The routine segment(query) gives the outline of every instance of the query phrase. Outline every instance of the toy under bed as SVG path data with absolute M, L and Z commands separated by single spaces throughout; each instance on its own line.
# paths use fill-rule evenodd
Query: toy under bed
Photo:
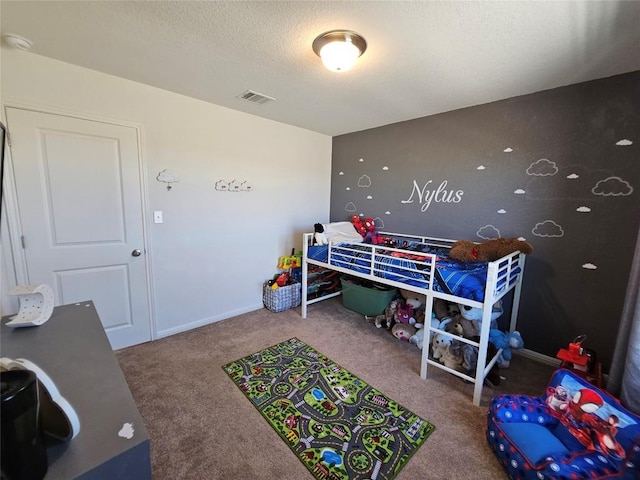
M 428 357 L 430 334 L 444 333 L 440 330 L 426 326 L 421 366 L 421 377 L 426 378 L 428 365 L 436 366 L 475 384 L 473 399 L 474 404 L 479 405 L 484 378 L 496 361 L 501 351 L 492 358 L 487 360 L 487 352 L 492 306 L 509 292 L 514 291 L 509 331 L 516 330 L 517 314 L 525 257 L 521 252 L 515 252 L 493 262 L 481 263 L 466 263 L 450 259 L 447 255 L 455 240 L 383 232 L 383 236 L 394 241 L 401 248 L 364 243 L 356 241 L 330 243 L 326 245 L 313 245 L 314 233 L 304 234 L 303 253 L 302 316 L 306 318 L 309 305 L 330 298 L 338 293 L 309 300 L 306 295 L 306 275 L 309 265 L 314 265 L 372 281 L 376 283 L 413 291 L 426 296 L 425 311 L 431 311 L 434 298 L 441 298 L 447 301 L 483 309 L 483 318 L 479 343 L 461 338 L 465 342 L 478 347 L 478 366 L 473 377 L 447 367 Z

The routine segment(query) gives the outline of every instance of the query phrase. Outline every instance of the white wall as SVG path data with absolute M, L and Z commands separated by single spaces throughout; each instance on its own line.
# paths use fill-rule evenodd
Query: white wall
M 214 105 L 198 100 L 28 53 L 2 49 L 2 105 L 18 105 L 135 123 L 142 126 L 148 195 L 147 213 L 150 220 L 155 209 L 164 211 L 164 224 L 148 223 L 154 315 L 157 335 L 164 336 L 261 307 L 261 283 L 275 273 L 278 257 L 301 247 L 301 233 L 312 230 L 314 222 L 328 222 L 330 197 L 331 137 Z M 253 192 L 233 193 L 215 191 L 214 183 L 219 180 L 246 180 L 253 185 Z M 155 178 L 162 169 L 168 169 L 182 180 L 169 191 Z

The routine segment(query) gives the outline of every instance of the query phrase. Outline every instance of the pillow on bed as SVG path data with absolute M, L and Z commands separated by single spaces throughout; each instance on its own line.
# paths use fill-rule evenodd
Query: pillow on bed
M 362 236 L 357 232 L 351 222 L 332 222 L 334 223 L 323 224 L 325 234 L 329 242 L 336 243 L 342 242 L 361 243 L 363 240 Z

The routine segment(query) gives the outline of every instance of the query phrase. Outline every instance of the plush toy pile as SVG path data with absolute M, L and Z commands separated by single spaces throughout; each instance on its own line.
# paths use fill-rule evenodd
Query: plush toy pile
M 431 331 L 429 346 L 431 357 L 447 367 L 474 377 L 478 360 L 478 347 L 456 339 L 460 337 L 476 342 L 480 342 L 483 310 L 460 304 L 454 304 L 435 297 L 433 304 L 433 310 L 427 320 L 424 305 L 426 301 L 424 296 L 408 290 L 400 289 L 400 296 L 392 300 L 383 313 L 373 318 L 376 328 L 386 328 L 398 339 L 412 343 L 420 349 L 424 349 L 425 321 L 434 329 L 441 330 L 451 335 Z M 502 302 L 497 302 L 492 309 L 487 357 L 487 363 L 502 349 L 494 365 L 485 378 L 485 383 L 492 387 L 500 384 L 500 368 L 509 368 L 513 350 L 523 348 L 524 343 L 519 331 L 507 333 L 499 330 L 497 321 L 503 313 Z
M 459 304 L 451 304 L 440 299 L 434 299 L 433 314 L 439 322 L 438 329 L 479 343 L 482 324 L 482 309 Z M 485 383 L 491 386 L 499 385 L 500 381 L 499 368 L 508 368 L 510 364 L 512 349 L 522 349 L 524 344 L 519 332 L 505 333 L 498 329 L 497 320 L 503 313 L 502 305 L 499 301 L 493 307 L 491 318 L 489 343 L 487 350 L 487 361 L 489 361 L 502 349 L 494 366 L 485 378 Z M 432 338 L 431 346 L 432 350 L 432 357 L 448 367 L 462 372 L 474 377 L 478 359 L 478 348 L 446 335 L 436 334 Z
M 424 323 L 425 317 L 423 296 L 407 290 L 401 289 L 400 294 L 401 296 L 391 301 L 385 310 L 383 314 L 377 316 L 373 319 L 374 323 L 377 328 L 386 328 L 397 338 L 412 343 L 422 350 L 422 346 L 424 335 Z
M 516 251 L 526 254 L 530 254 L 534 248 L 528 242 L 514 238 L 510 239 L 502 238 L 496 238 L 481 243 L 477 243 L 467 240 L 460 240 L 454 243 L 449 252 L 449 257 L 455 260 L 466 262 L 487 262 L 494 261 L 503 257 Z

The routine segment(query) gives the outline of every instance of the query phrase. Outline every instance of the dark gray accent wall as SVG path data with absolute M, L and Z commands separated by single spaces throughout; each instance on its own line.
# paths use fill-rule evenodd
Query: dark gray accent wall
M 518 326 L 527 348 L 552 357 L 579 333 L 588 335 L 583 345 L 595 351 L 606 372 L 611 362 L 640 219 L 640 71 L 426 117 L 333 138 L 331 221 L 343 221 L 358 213 L 375 219 L 381 230 L 478 241 L 499 236 L 525 238 L 535 249 L 527 259 Z

